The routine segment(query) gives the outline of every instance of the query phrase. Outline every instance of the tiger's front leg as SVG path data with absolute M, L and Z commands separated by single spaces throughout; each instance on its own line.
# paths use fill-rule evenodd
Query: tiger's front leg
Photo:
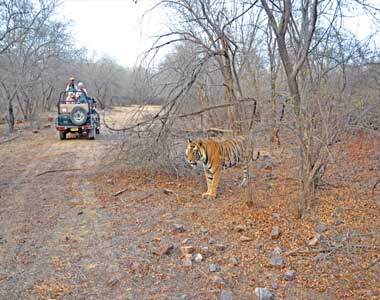
M 207 192 L 202 194 L 202 198 L 206 199 L 212 198 L 216 198 L 216 190 L 215 183 L 217 187 L 219 177 L 219 172 L 216 171 L 215 173 L 211 172 L 213 171 L 205 166 L 204 165 L 204 169 L 207 185 Z
M 213 175 L 209 169 L 205 166 L 204 167 L 204 172 L 206 180 L 207 186 L 207 192 L 202 194 L 202 198 L 205 199 L 210 197 L 211 186 L 212 184 L 213 179 Z

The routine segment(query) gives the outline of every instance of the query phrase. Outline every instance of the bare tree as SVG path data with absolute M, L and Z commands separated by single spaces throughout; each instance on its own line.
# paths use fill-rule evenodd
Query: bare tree
M 197 65 L 193 67 L 193 70 L 207 66 L 212 66 L 220 72 L 224 89 L 224 102 L 230 104 L 237 103 L 238 99 L 244 97 L 244 92 L 240 83 L 239 72 L 239 63 L 237 57 L 239 47 L 237 39 L 237 35 L 242 33 L 235 30 L 236 21 L 250 11 L 254 4 L 247 5 L 236 1 L 228 1 L 220 0 L 212 2 L 201 0 L 194 1 L 184 0 L 178 1 L 160 1 L 160 4 L 166 6 L 172 10 L 173 16 L 172 24 L 169 32 L 158 37 L 151 51 L 157 50 L 167 45 L 175 43 L 184 42 L 194 44 L 197 50 L 196 57 Z M 227 107 L 228 120 L 231 128 L 237 133 L 241 132 L 241 121 L 239 105 L 231 105 Z M 245 30 L 244 34 L 248 34 Z M 250 38 L 252 41 L 252 33 Z
M 273 32 L 272 28 L 268 26 L 267 33 L 267 41 L 268 53 L 270 65 L 270 79 L 271 101 L 271 121 L 270 138 L 270 142 L 273 143 L 277 140 L 277 143 L 280 144 L 280 141 L 278 136 L 277 121 L 277 102 L 276 97 L 277 99 L 276 85 L 277 79 L 278 65 L 276 57 L 276 45 L 277 45 L 275 36 L 273 38 Z
M 34 107 L 40 105 L 36 101 L 41 99 L 37 96 L 30 89 L 36 90 L 38 80 L 46 69 L 46 62 L 52 57 L 60 54 L 58 50 L 59 45 L 63 45 L 62 33 L 65 29 L 63 25 L 57 22 L 49 22 L 49 19 L 57 6 L 58 2 L 54 0 L 39 1 L 38 4 L 32 1 L 22 0 L 12 0 L 0 2 L 0 16 L 2 20 L 0 31 L 0 59 L 3 65 L 3 69 L 1 73 L 3 94 L 6 95 L 9 130 L 13 131 L 14 107 L 13 103 L 14 99 L 18 100 L 19 107 L 23 114 L 25 119 L 30 118 Z

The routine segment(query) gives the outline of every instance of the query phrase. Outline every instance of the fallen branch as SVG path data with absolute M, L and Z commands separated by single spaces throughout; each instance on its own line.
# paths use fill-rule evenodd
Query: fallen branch
M 137 200 L 137 201 L 141 201 L 145 200 L 150 197 L 154 195 L 151 193 L 147 195 Z
M 215 109 L 224 108 L 232 106 L 238 105 L 244 102 L 255 102 L 256 100 L 252 98 L 244 98 L 246 99 L 242 99 L 238 102 L 223 104 L 212 106 L 207 107 L 201 110 L 195 112 L 174 116 L 171 117 L 176 118 L 180 118 L 192 116 L 203 113 L 207 111 L 213 110 Z
M 45 171 L 36 175 L 36 177 L 37 177 L 50 173 L 52 173 L 65 172 L 78 171 L 82 169 L 77 168 L 75 169 L 67 169 L 51 170 Z
M 163 113 L 167 114 L 168 112 L 164 110 L 168 107 L 168 104 L 173 104 L 173 101 L 168 102 L 167 104 L 162 107 L 162 109 L 151 118 L 123 128 L 114 128 L 109 125 L 106 121 L 105 111 L 104 110 L 103 121 L 105 127 L 113 131 L 126 131 L 138 128 L 144 125 L 151 124 L 157 120 L 161 120 L 161 122 L 167 122 L 167 120 L 171 119 L 188 117 L 196 115 L 201 114 L 208 111 L 238 105 L 245 102 L 256 102 L 256 100 L 252 98 L 243 98 L 239 102 L 223 104 L 219 105 L 211 106 L 205 108 L 201 110 L 190 113 L 185 114 L 168 116 L 166 115 L 160 115 Z
M 233 130 L 229 129 L 217 128 L 208 128 L 210 129 L 206 129 L 190 130 L 182 130 L 182 132 L 187 133 L 217 133 L 221 134 L 228 133 L 233 133 Z
M 374 201 L 374 193 L 377 186 L 380 182 L 380 180 L 379 178 L 373 186 L 372 189 L 372 198 Z
M 114 197 L 116 197 L 127 191 L 128 191 L 129 188 L 127 187 L 113 194 Z
M 14 136 L 5 140 L 1 141 L 0 144 L 3 144 L 11 141 L 16 139 L 17 138 L 21 136 L 19 135 L 15 136 Z
M 368 270 L 374 266 L 379 262 L 380 262 L 380 258 L 375 259 L 377 260 L 372 261 L 372 263 L 371 263 L 366 267 L 362 268 L 362 270 Z
M 169 189 L 163 189 L 163 193 L 167 195 L 172 194 L 174 194 L 174 191 Z

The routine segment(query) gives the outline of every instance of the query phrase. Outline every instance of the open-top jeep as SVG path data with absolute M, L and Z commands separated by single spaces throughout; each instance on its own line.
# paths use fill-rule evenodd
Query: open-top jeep
M 59 131 L 59 136 L 61 140 L 65 140 L 67 133 L 86 134 L 89 139 L 95 139 L 96 135 L 100 133 L 100 119 L 99 114 L 96 112 L 95 107 L 96 103 L 94 99 L 90 97 L 86 97 L 86 99 L 81 101 L 75 100 L 75 92 L 62 92 L 59 97 L 57 106 L 58 110 L 58 115 L 55 122 L 56 129 Z

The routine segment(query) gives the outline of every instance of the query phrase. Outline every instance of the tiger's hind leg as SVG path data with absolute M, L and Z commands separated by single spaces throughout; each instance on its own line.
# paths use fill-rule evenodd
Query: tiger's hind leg
M 253 154 L 253 145 L 252 141 L 247 140 L 244 146 L 243 155 L 243 178 L 240 184 L 241 187 L 246 187 L 249 185 L 251 177 L 250 174 L 249 169 L 251 160 L 253 160 L 252 156 Z
M 247 187 L 250 181 L 249 165 L 248 164 L 244 164 L 243 171 L 243 178 L 240 184 L 241 187 Z
M 214 172 L 213 176 L 213 180 L 211 185 L 210 194 L 211 197 L 216 198 L 217 194 L 217 189 L 219 181 L 221 169 L 219 166 Z

